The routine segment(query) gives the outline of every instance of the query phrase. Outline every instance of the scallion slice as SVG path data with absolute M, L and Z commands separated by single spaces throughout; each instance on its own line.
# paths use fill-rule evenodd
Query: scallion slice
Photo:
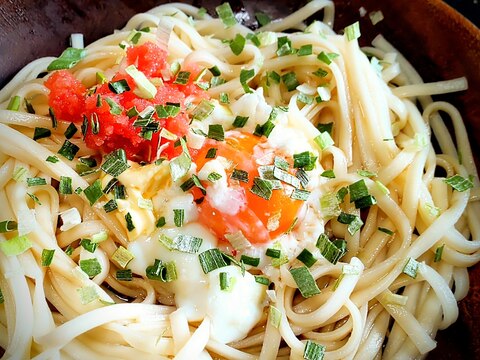
M 256 195 L 266 200 L 270 199 L 272 195 L 273 186 L 271 181 L 269 180 L 265 180 L 259 177 L 255 177 L 253 181 L 253 185 L 250 191 Z
M 86 50 L 70 47 L 65 49 L 59 57 L 51 62 L 47 67 L 47 71 L 59 70 L 64 69 L 70 69 L 86 56 Z
M 16 111 L 18 111 L 20 107 L 21 99 L 21 97 L 17 95 L 18 96 L 13 96 L 10 100 L 10 101 L 7 107 L 7 110 Z
M 247 265 L 254 266 L 252 267 L 256 267 L 258 266 L 260 262 L 260 258 L 256 257 L 251 257 L 244 254 L 242 255 L 241 256 L 240 261 Z
M 325 346 L 319 344 L 311 340 L 307 340 L 305 344 L 305 347 L 303 357 L 306 360 L 322 360 L 324 357 L 326 348 L 325 347 Z
M 225 138 L 223 126 L 220 124 L 210 124 L 209 127 L 207 137 L 218 141 L 224 141 Z
M 358 21 L 350 25 L 345 28 L 345 34 L 347 38 L 348 41 L 352 41 L 358 39 L 361 35 L 359 23 Z
M 72 178 L 63 176 L 60 177 L 59 189 L 59 193 L 63 195 L 73 194 L 72 183 Z
M 220 250 L 216 248 L 212 248 L 203 252 L 198 255 L 201 267 L 204 273 L 206 274 L 216 269 L 227 266 L 227 264 Z
M 18 226 L 17 222 L 10 220 L 0 221 L 0 233 L 4 233 L 13 231 L 17 230 Z
M 99 294 L 98 294 L 96 289 L 94 285 L 90 286 L 85 286 L 78 289 L 77 290 L 78 294 L 79 294 L 82 305 L 85 305 L 90 303 L 98 299 L 99 298 Z
M 227 272 L 221 272 L 219 273 L 219 277 L 220 289 L 223 291 L 227 291 L 231 290 L 232 286 L 233 286 L 233 282 L 230 276 Z
M 202 100 L 194 109 L 192 113 L 192 119 L 202 121 L 206 119 L 213 111 L 215 107 L 214 104 L 206 100 Z
M 315 280 L 306 266 L 296 268 L 292 268 L 289 270 L 295 282 L 296 283 L 301 294 L 304 298 L 308 298 L 320 293 L 320 290 L 317 285 Z
M 232 173 L 231 176 L 231 177 L 233 180 L 237 180 L 243 182 L 248 183 L 249 179 L 249 175 L 247 171 L 235 168 Z
M 282 249 L 271 248 L 267 248 L 265 255 L 272 258 L 278 259 L 280 258 L 282 253 L 281 250 Z
M 118 207 L 116 200 L 115 202 L 115 199 L 112 199 L 103 205 L 103 207 L 105 212 L 108 213 L 113 211 L 119 208 Z
M 253 92 L 251 88 L 249 86 L 247 82 L 255 76 L 255 70 L 253 69 L 245 70 L 247 69 L 242 69 L 240 73 L 240 82 L 243 88 L 245 93 L 249 93 Z
M 222 175 L 219 174 L 215 172 L 211 172 L 209 175 L 208 173 L 207 180 L 213 183 L 214 182 L 222 178 Z
M 465 191 L 471 188 L 473 188 L 473 183 L 471 179 L 465 178 L 457 174 L 453 176 L 445 179 L 443 181 L 449 185 L 455 190 L 461 192 Z
M 320 176 L 328 178 L 335 178 L 335 174 L 333 170 L 331 169 L 327 170 L 325 170 Z
M 405 265 L 402 271 L 404 273 L 412 278 L 416 278 L 419 265 L 418 261 L 410 257 L 405 264 Z
M 273 171 L 273 175 L 275 178 L 296 188 L 300 188 L 300 180 L 293 175 L 292 175 L 287 171 L 275 166 Z
M 130 213 L 131 212 L 127 212 L 124 217 L 125 217 L 126 225 L 128 231 L 130 232 L 134 230 L 135 229 L 135 225 L 134 225 L 132 217 Z
M 294 168 L 302 168 L 307 171 L 313 170 L 314 166 L 315 168 L 315 163 L 317 159 L 318 158 L 311 153 L 307 151 L 301 153 L 293 155 L 294 163 Z
M 27 178 L 27 186 L 30 187 L 37 186 L 46 185 L 47 183 L 45 178 L 38 177 L 34 177 L 32 178 Z
M 335 265 L 338 261 L 345 253 L 340 249 L 333 243 L 329 239 L 327 235 L 323 233 L 319 237 L 317 241 L 316 246 L 320 251 L 323 257 L 331 263 Z
M 83 271 L 87 274 L 89 278 L 92 278 L 101 273 L 102 269 L 101 265 L 97 259 L 98 258 L 90 258 L 92 259 L 80 260 L 79 263 L 80 267 L 82 271 Z
M 365 196 L 357 200 L 355 200 L 355 207 L 358 209 L 360 209 L 371 206 L 377 203 L 377 202 L 374 196 L 370 195 Z
M 81 239 L 80 244 L 85 250 L 91 253 L 94 253 L 97 248 L 98 244 L 94 243 L 89 239 Z
M 0 242 L 0 250 L 7 256 L 14 256 L 19 255 L 23 253 L 33 246 L 32 242 L 29 239 L 25 234 L 21 236 L 17 236 L 11 239 Z
M 191 74 L 191 72 L 187 71 L 179 71 L 174 81 L 174 84 L 186 85 L 188 82 L 190 78 Z
M 228 104 L 230 103 L 229 98 L 229 97 L 228 93 L 223 92 L 219 94 L 219 99 L 220 103 L 224 104 Z
M 101 167 L 102 170 L 113 177 L 117 177 L 129 168 L 131 166 L 127 162 L 125 150 L 123 149 L 117 149 L 112 152 L 105 157 L 105 160 Z
M 334 53 L 325 53 L 323 50 L 317 57 L 318 59 L 328 65 L 331 64 L 332 60 L 339 56 L 338 54 Z
M 387 234 L 391 236 L 395 234 L 394 233 L 392 230 L 386 228 L 380 227 L 378 227 L 378 230 Z
M 297 260 L 301 261 L 303 263 L 309 268 L 317 262 L 317 260 L 311 252 L 305 248 L 306 249 L 303 249 L 297 257 Z
M 112 260 L 120 267 L 124 269 L 125 269 L 130 262 L 135 258 L 133 254 L 125 248 L 123 246 L 119 246 L 112 255 Z
M 335 144 L 333 140 L 328 132 L 323 132 L 314 138 L 314 141 L 319 147 L 322 151 Z
M 236 128 L 240 128 L 244 127 L 247 122 L 249 118 L 248 116 L 236 116 L 232 125 Z
M 368 189 L 363 179 L 360 180 L 350 185 L 349 184 L 348 190 L 349 188 L 350 198 L 350 202 L 353 202 L 369 195 L 368 193 Z
M 62 155 L 64 157 L 69 160 L 73 160 L 75 156 L 80 149 L 78 146 L 72 143 L 68 140 L 65 140 L 64 144 L 62 146 L 58 151 L 58 154 Z
M 226 2 L 215 8 L 217 14 L 227 29 L 228 28 L 233 26 L 238 23 L 237 22 L 235 18 L 234 14 L 229 3 Z
M 293 54 L 295 50 L 292 47 L 291 41 L 289 40 L 287 36 L 282 36 L 277 38 L 277 49 L 276 53 L 279 57 L 287 55 Z
M 437 247 L 435 251 L 434 262 L 440 262 L 442 258 L 443 252 L 445 245 L 446 244 L 441 245 L 443 246 Z
M 289 72 L 283 75 L 282 76 L 281 78 L 286 87 L 289 92 L 295 90 L 298 85 L 299 87 L 299 83 L 296 76 L 295 72 L 291 71 L 293 72 Z
M 184 209 L 173 209 L 174 215 L 174 222 L 175 226 L 180 227 L 182 227 L 184 222 L 184 218 L 185 214 L 184 213 Z
M 245 37 L 244 37 L 240 34 L 236 34 L 235 38 L 230 42 L 230 48 L 234 54 L 238 56 L 239 55 L 241 54 L 244 48 L 246 41 Z
M 269 16 L 263 12 L 259 11 L 254 14 L 257 21 L 260 26 L 264 26 L 271 22 L 271 20 Z
M 312 44 L 309 44 L 301 46 L 297 53 L 298 56 L 304 56 L 311 55 L 313 52 L 313 48 Z
M 306 201 L 308 198 L 310 194 L 310 191 L 300 189 L 296 188 L 292 193 L 290 197 L 295 200 L 297 200 Z
M 121 270 L 117 270 L 115 276 L 118 281 L 132 281 L 133 279 L 132 269 L 123 269 Z
M 159 218 L 156 223 L 156 227 L 159 228 L 163 227 L 166 223 L 166 221 L 165 216 L 164 218 L 163 216 Z
M 51 136 L 51 130 L 46 128 L 35 127 L 34 131 L 33 140 L 36 140 L 34 141 L 44 138 L 46 138 Z
M 100 180 L 96 180 L 96 181 L 85 189 L 84 188 L 84 193 L 88 200 L 91 206 L 97 202 L 103 195 L 103 192 L 101 186 L 101 182 Z

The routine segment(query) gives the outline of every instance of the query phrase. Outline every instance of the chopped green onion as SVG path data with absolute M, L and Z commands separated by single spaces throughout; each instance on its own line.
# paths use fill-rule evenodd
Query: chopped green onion
M 320 252 L 325 259 L 331 263 L 335 265 L 338 261 L 345 253 L 335 245 L 335 244 L 331 242 L 326 234 L 322 233 L 317 240 L 316 247 L 319 248 Z
M 315 163 L 317 159 L 318 158 L 311 153 L 311 152 L 306 151 L 301 153 L 293 155 L 294 163 L 294 168 L 302 168 L 307 171 L 313 170 L 314 166 L 315 168 Z
M 36 140 L 34 141 L 44 138 L 46 138 L 51 136 L 51 130 L 46 128 L 35 127 L 34 131 L 33 140 Z
M 129 168 L 131 166 L 127 162 L 126 158 L 126 154 L 124 149 L 118 149 L 108 154 L 105 158 L 105 162 L 101 165 L 101 169 L 106 173 L 113 177 L 117 177 Z
M 27 186 L 31 187 L 36 186 L 46 185 L 47 183 L 45 178 L 38 177 L 34 177 L 32 178 L 27 178 Z
M 332 135 L 333 126 L 333 122 L 329 122 L 331 123 L 318 123 L 316 126 L 320 133 L 326 132 L 331 135 Z
M 192 119 L 201 121 L 207 118 L 213 111 L 215 107 L 212 103 L 206 100 L 202 100 L 194 109 L 192 113 Z
M 164 218 L 163 216 L 159 218 L 156 224 L 156 227 L 159 228 L 163 227 L 166 223 L 166 221 L 165 216 Z
M 416 278 L 419 265 L 418 261 L 410 257 L 407 261 L 402 271 L 404 273 L 412 278 Z
M 331 64 L 332 60 L 339 56 L 338 54 L 334 53 L 328 53 L 328 54 L 323 51 L 317 56 L 318 59 L 328 65 Z
M 72 143 L 68 140 L 65 140 L 64 144 L 62 146 L 58 151 L 58 154 L 62 155 L 64 157 L 69 160 L 73 160 L 75 156 L 80 149 L 78 146 Z
M 225 93 L 223 92 L 219 94 L 219 99 L 220 103 L 224 104 L 228 104 L 230 103 L 229 98 L 229 97 L 228 93 Z
M 270 305 L 269 310 L 269 321 L 272 325 L 273 326 L 278 329 L 280 325 L 282 317 L 282 312 L 275 307 L 276 306 Z
M 328 75 L 328 71 L 325 70 L 321 68 L 318 68 L 317 70 L 312 73 L 314 75 L 318 77 L 323 78 L 327 76 Z
M 308 185 L 309 181 L 309 177 L 307 173 L 302 169 L 298 169 L 295 175 L 300 181 L 301 185 L 305 188 Z
M 143 72 L 139 71 L 133 64 L 124 69 L 126 73 L 131 76 L 137 87 L 134 91 L 135 94 L 141 98 L 150 99 L 154 98 L 157 92 L 156 87 L 148 79 Z
M 297 260 L 301 261 L 303 263 L 309 268 L 317 262 L 317 260 L 310 251 L 305 248 L 301 252 L 297 257 Z
M 224 3 L 215 8 L 217 14 L 227 29 L 228 28 L 233 26 L 238 23 L 237 22 L 235 18 L 234 14 L 229 3 Z
M 104 241 L 108 239 L 108 235 L 107 231 L 103 230 L 97 233 L 92 235 L 91 242 L 94 243 L 99 243 Z
M 254 14 L 257 21 L 260 26 L 264 26 L 271 22 L 271 20 L 269 16 L 263 12 L 259 11 Z
M 132 107 L 126 111 L 126 114 L 130 119 L 138 115 L 139 115 L 139 113 L 134 105 L 133 107 Z
M 334 145 L 334 141 L 333 140 L 328 132 L 322 132 L 322 133 L 314 138 L 314 142 L 318 145 L 321 150 L 324 150 L 328 148 L 333 145 Z
M 248 84 L 247 85 L 248 80 L 249 80 L 255 76 L 255 71 L 254 69 L 250 69 L 248 70 L 242 69 L 240 73 L 240 82 L 243 88 L 245 93 L 249 93 L 253 92 L 250 88 Z
M 257 124 L 256 129 L 255 127 L 254 135 L 258 136 L 262 136 L 263 135 L 268 138 L 275 126 L 275 125 L 271 120 L 267 120 L 267 122 L 266 122 L 262 125 Z
M 91 206 L 97 202 L 103 195 L 103 192 L 101 186 L 101 182 L 100 180 L 96 180 L 96 181 L 85 189 L 84 188 L 84 193 L 88 200 Z
M 394 233 L 392 230 L 386 228 L 380 227 L 378 227 L 378 230 L 387 234 L 391 236 L 395 234 Z
M 297 99 L 298 101 L 307 105 L 311 105 L 313 102 L 314 98 L 313 96 L 302 93 L 299 93 L 297 97 Z
M 132 281 L 133 279 L 132 269 L 123 269 L 121 270 L 117 270 L 115 276 L 118 281 Z
M 59 159 L 55 156 L 48 156 L 46 160 L 46 161 L 51 163 L 55 163 L 59 162 Z
M 251 41 L 255 46 L 259 47 L 261 44 L 259 37 L 255 34 L 253 33 L 249 33 L 246 35 L 246 39 Z
M 97 248 L 98 245 L 95 243 L 91 243 L 93 242 L 89 239 L 83 239 L 80 241 L 80 245 L 87 251 L 91 253 L 94 253 Z
M 464 178 L 457 174 L 453 176 L 445 179 L 443 181 L 449 185 L 455 190 L 459 192 L 462 192 L 467 190 L 471 188 L 473 188 L 473 184 L 472 180 Z
M 126 189 L 124 185 L 118 184 L 114 186 L 114 198 L 117 199 L 125 199 L 126 197 Z
M 121 79 L 121 80 L 108 83 L 108 87 L 113 93 L 118 94 L 122 94 L 122 93 L 130 90 L 130 88 L 126 80 L 125 79 Z
M 300 188 L 300 180 L 286 171 L 282 169 L 275 166 L 273 172 L 273 176 L 277 179 L 286 183 L 296 188 Z
M 222 178 L 222 175 L 219 174 L 215 172 L 211 172 L 209 175 L 208 173 L 207 180 L 213 183 L 214 182 Z
M 134 230 L 135 228 L 131 214 L 128 212 L 127 213 L 124 217 L 125 217 L 127 230 L 130 232 Z
M 220 124 L 210 124 L 209 127 L 207 137 L 218 141 L 224 141 L 224 139 L 225 139 L 223 126 Z
M 365 196 L 357 200 L 355 200 L 355 207 L 358 209 L 360 209 L 371 206 L 376 204 L 377 202 L 374 196 L 370 195 Z
M 107 97 L 104 97 L 105 101 L 106 101 L 110 108 L 110 113 L 113 115 L 120 115 L 124 109 L 119 105 L 113 100 Z
M 247 265 L 254 266 L 252 267 L 256 267 L 258 266 L 260 262 L 260 258 L 256 257 L 252 257 L 245 255 L 241 255 L 241 257 L 240 261 Z
M 155 259 L 154 265 L 147 267 L 146 272 L 147 278 L 164 282 L 170 282 L 176 280 L 177 278 L 176 266 L 174 262 L 170 262 L 164 263 L 159 259 Z
M 276 53 L 279 57 L 291 54 L 293 54 L 295 50 L 292 47 L 291 41 L 289 40 L 287 36 L 281 36 L 283 37 L 278 37 L 277 42 L 277 49 Z
M 70 245 L 72 244 L 68 245 L 64 252 L 65 252 L 65 254 L 69 256 L 73 254 L 74 248 Z
M 316 284 L 315 280 L 306 266 L 303 266 L 298 268 L 292 268 L 289 270 L 294 280 L 297 285 L 300 292 L 304 298 L 308 298 L 320 293 L 320 290 Z
M 190 253 L 194 254 L 197 253 L 201 246 L 203 239 L 198 237 L 196 237 L 189 235 L 182 235 L 182 234 L 175 237 L 170 245 L 170 250 L 175 250 L 186 253 Z
M 84 305 L 88 304 L 94 301 L 99 298 L 99 294 L 98 294 L 96 289 L 95 286 L 91 285 L 92 286 L 85 286 L 78 289 L 77 290 L 78 293 L 80 297 L 81 303 Z
M 343 187 L 339 189 L 336 196 L 337 198 L 339 203 L 341 203 L 343 202 L 345 197 L 348 193 L 348 189 L 347 187 Z
M 268 247 L 264 255 L 271 257 L 271 258 L 275 258 L 277 259 L 281 257 L 281 249 L 269 248 Z
M 107 82 L 108 81 L 105 75 L 101 72 L 96 72 L 96 82 L 99 84 L 103 84 Z
M 50 106 L 49 109 L 49 115 L 51 119 L 52 123 L 52 128 L 56 129 L 58 125 L 58 122 L 55 114 L 53 109 Z
M 235 168 L 232 173 L 231 176 L 231 177 L 233 180 L 237 180 L 243 182 L 248 183 L 249 179 L 249 175 L 247 171 Z
M 219 249 L 213 248 L 203 252 L 198 255 L 201 267 L 204 273 L 206 274 L 216 269 L 227 266 L 223 256 Z
M 350 25 L 345 28 L 345 34 L 347 38 L 348 41 L 352 41 L 358 39 L 361 35 L 359 23 L 358 21 Z
M 20 107 L 21 99 L 21 97 L 17 95 L 11 98 L 9 103 L 7 107 L 7 110 L 16 111 L 18 111 Z
M 115 202 L 115 199 L 112 199 L 103 205 L 103 207 L 105 212 L 108 213 L 113 211 L 119 208 L 118 207 L 116 200 Z
M 305 346 L 303 357 L 304 359 L 309 360 L 322 360 L 324 357 L 326 348 L 325 347 L 325 346 L 319 344 L 311 340 L 307 340 Z
M 312 44 L 309 44 L 301 46 L 297 53 L 298 56 L 305 56 L 310 55 L 313 53 L 313 49 Z
M 353 202 L 369 195 L 368 193 L 368 189 L 363 179 L 360 180 L 348 186 L 348 187 L 350 195 L 350 202 Z
M 95 158 L 89 157 L 81 157 L 83 158 L 79 158 L 79 161 L 85 164 L 89 167 L 95 167 L 97 164 L 97 162 Z
M 170 169 L 171 176 L 173 181 L 176 181 L 186 175 L 190 168 L 192 163 L 190 155 L 184 139 L 180 137 L 180 142 L 183 150 L 181 155 L 171 160 L 169 165 Z
M 35 194 L 29 193 L 27 191 L 27 195 L 37 204 L 39 205 L 43 205 L 42 204 L 38 198 Z
M 258 275 L 254 276 L 255 277 L 255 281 L 260 284 L 267 286 L 270 284 L 270 280 L 267 278 L 263 276 L 256 276 Z
M 357 174 L 360 176 L 367 177 L 372 177 L 377 176 L 377 174 L 373 172 L 371 172 L 367 170 L 357 170 Z
M 0 288 L 0 304 L 4 303 L 4 296 Z
M 226 272 L 221 272 L 219 273 L 219 277 L 220 289 L 223 291 L 227 291 L 231 290 L 233 283 L 228 273 Z
M 385 195 L 389 195 L 390 193 L 389 189 L 382 183 L 380 181 L 376 180 L 375 183 L 380 190 Z
M 180 104 L 178 103 L 168 103 L 168 102 L 164 105 L 159 105 L 155 106 L 156 113 L 158 117 L 158 118 L 163 119 L 161 118 L 175 117 L 180 111 Z
M 434 262 L 440 262 L 442 258 L 443 252 L 445 245 L 444 243 L 442 246 L 438 247 L 435 251 Z
M 256 195 L 266 200 L 270 199 L 272 195 L 273 186 L 271 181 L 262 179 L 263 178 L 255 177 L 253 181 L 253 185 L 250 191 Z
M 119 246 L 112 255 L 112 260 L 120 267 L 124 269 L 125 269 L 130 262 L 135 258 L 134 255 L 125 248 L 123 246 Z
M 320 198 L 320 202 L 321 212 L 322 214 L 325 219 L 330 219 L 339 215 L 341 212 L 339 205 L 339 201 L 337 195 L 339 195 L 332 192 L 330 192 L 325 194 Z
M 179 71 L 173 83 L 176 84 L 184 85 L 188 83 L 189 80 L 191 75 L 191 72 L 185 71 Z
M 221 75 L 221 71 L 219 70 L 218 66 L 214 65 L 213 67 L 209 68 L 209 70 L 212 74 L 214 76 L 219 76 Z
M 73 194 L 72 183 L 72 178 L 64 176 L 61 176 L 60 178 L 59 189 L 59 193 L 63 195 Z
M 292 193 L 290 197 L 292 198 L 290 199 L 305 201 L 307 200 L 310 194 L 310 191 L 300 189 L 296 188 Z
M 70 69 L 86 56 L 86 49 L 81 49 L 69 47 L 69 48 L 65 49 L 59 57 L 51 62 L 47 67 L 47 71 L 59 70 L 64 69 Z
M 296 89 L 297 86 L 299 86 L 299 83 L 296 76 L 295 72 L 292 71 L 281 76 L 283 82 L 287 88 L 288 91 L 292 91 Z
M 246 41 L 246 39 L 240 34 L 236 34 L 235 38 L 230 43 L 230 48 L 235 55 L 240 55 L 242 52 L 244 48 Z
M 90 258 L 92 259 L 80 260 L 79 262 L 80 268 L 90 277 L 88 278 L 92 278 L 101 273 L 102 269 L 101 265 L 97 259 L 98 258 Z
M 248 116 L 236 116 L 234 121 L 232 125 L 236 128 L 240 128 L 244 127 L 247 122 L 249 118 Z
M 173 209 L 174 215 L 174 222 L 175 226 L 180 227 L 182 227 L 184 222 L 184 209 Z
M 326 171 L 322 172 L 321 176 L 327 178 L 335 178 L 335 174 L 333 170 L 331 169 L 327 170 L 324 170 Z
M 279 242 L 275 242 L 272 249 L 271 247 L 270 249 L 275 250 L 279 250 L 280 252 L 280 257 L 277 258 L 273 257 L 272 258 L 271 262 L 272 266 L 276 267 L 280 267 L 282 265 L 286 263 L 288 263 L 289 260 L 286 254 L 282 251 L 282 247 L 280 243 Z M 268 252 L 272 255 L 274 255 L 274 252 Z
M 277 168 L 284 170 L 288 170 L 289 166 L 289 163 L 283 158 L 279 156 L 275 156 L 274 161 L 274 166 Z
M 32 242 L 29 239 L 25 234 L 21 236 L 15 236 L 14 238 L 0 242 L 0 250 L 7 256 L 14 256 L 19 255 L 23 253 L 33 246 Z
M 26 99 L 24 100 L 26 109 L 28 113 L 33 114 L 35 114 L 35 110 L 30 102 Z
M 269 80 L 272 80 L 275 84 L 279 84 L 281 80 L 281 75 L 274 71 L 269 71 L 271 72 L 267 72 L 267 85 L 271 85 L 269 84 Z
M 0 233 L 4 233 L 9 232 L 16 230 L 17 230 L 18 226 L 17 222 L 10 220 L 0 221 Z

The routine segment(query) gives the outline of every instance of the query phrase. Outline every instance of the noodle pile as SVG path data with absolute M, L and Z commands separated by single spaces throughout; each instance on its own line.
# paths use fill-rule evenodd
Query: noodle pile
M 316 0 L 282 20 L 272 22 L 257 30 L 258 45 L 248 39 L 241 54 L 233 54 L 228 42 L 238 33 L 250 40 L 255 33 L 239 24 L 230 27 L 186 4 L 165 4 L 132 18 L 124 28 L 87 46 L 85 57 L 69 71 L 87 87 L 96 85 L 96 72 L 108 74 L 121 63 L 126 51 L 118 44 L 130 44 L 132 31 L 149 27 L 140 40 L 162 43 L 168 50 L 168 62 L 195 63 L 202 68 L 218 67 L 225 82 L 209 88 L 208 93 L 213 100 L 227 93 L 233 108 L 249 87 L 269 105 L 287 109 L 280 119 L 303 134 L 318 157 L 313 175 L 316 188 L 311 191 L 307 214 L 319 216 L 323 230 L 331 238 L 346 240 L 346 252 L 337 264 L 316 253 L 317 261 L 308 269 L 322 292 L 307 298 L 301 295 L 289 269 L 302 265 L 296 258 L 302 249 L 317 242 L 318 230 L 311 230 L 313 239 L 296 239 L 284 265 L 246 269 L 254 275 L 265 275 L 272 282 L 265 290 L 263 314 L 245 338 L 225 344 L 210 336 L 210 317 L 191 322 L 164 284 L 139 275 L 127 282 L 117 279 L 118 262 L 111 258 L 120 247 L 128 248 L 133 241 L 118 217 L 98 206 L 91 206 L 82 192 L 62 196 L 57 189 L 62 176 L 72 178 L 72 189 L 85 189 L 99 178 L 100 172 L 80 176 L 75 170 L 80 158 L 99 154 L 86 146 L 79 131 L 69 140 L 80 148 L 71 162 L 58 154 L 69 122 L 58 118 L 58 126 L 53 128 L 48 105 L 49 90 L 44 85 L 46 78 L 38 77 L 55 58 L 38 59 L 22 69 L 0 94 L 0 222 L 15 221 L 18 227 L 0 233 L 0 245 L 24 235 L 31 245 L 15 255 L 0 251 L 0 287 L 4 301 L 0 305 L 0 348 L 6 350 L 2 359 L 161 359 L 174 357 L 180 359 L 284 359 L 311 358 L 307 348 L 324 349 L 324 359 L 406 359 L 422 357 L 436 347 L 435 333 L 451 325 L 458 317 L 457 302 L 467 295 L 469 285 L 467 268 L 480 261 L 479 181 L 463 121 L 458 111 L 449 103 L 432 101 L 430 95 L 465 90 L 465 78 L 425 84 L 412 66 L 380 35 L 370 47 L 360 48 L 356 39 L 333 33 L 333 3 L 323 0 Z M 322 199 L 363 179 L 375 203 L 360 212 L 351 201 L 341 203 L 342 213 L 353 214 L 364 223 L 360 231 L 350 231 L 320 205 Z M 79 268 L 80 259 L 88 259 L 78 241 L 100 234 L 105 235 L 94 254 L 103 269 L 93 280 Z M 312 44 L 313 53 L 300 57 L 295 51 L 278 56 L 278 38 L 287 35 L 293 49 Z M 318 125 L 333 123 L 332 144 L 319 149 L 314 139 L 320 134 Z M 272 72 L 282 75 L 294 72 L 299 85 L 289 92 L 283 83 L 268 83 Z M 81 215 L 81 222 L 64 231 L 58 216 L 73 208 Z M 28 101 L 36 112 L 31 114 L 22 102 L 18 110 L 6 110 L 15 95 Z M 325 20 L 306 26 L 302 21 L 322 10 Z M 457 176 L 467 187 L 456 190 L 443 180 Z M 34 128 L 50 129 L 50 136 L 34 142 Z M 44 249 L 55 250 L 50 266 L 41 266 Z M 29 187 L 26 178 L 44 178 L 46 183 Z M 254 76 L 241 82 L 241 71 L 254 69 Z M 454 135 L 446 128 L 444 117 L 453 123 Z M 319 176 L 326 170 L 333 170 L 334 177 Z M 321 67 L 323 77 L 311 75 Z M 60 162 L 45 161 L 55 155 Z M 431 138 L 435 138 L 439 149 L 434 149 Z M 84 301 L 93 292 L 95 301 Z M 319 53 L 329 58 L 319 61 Z M 299 234 L 294 228 L 289 237 Z

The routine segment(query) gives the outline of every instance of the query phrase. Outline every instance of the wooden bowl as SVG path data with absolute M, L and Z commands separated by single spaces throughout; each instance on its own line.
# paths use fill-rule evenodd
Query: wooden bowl
M 411 61 L 426 81 L 449 79 L 464 76 L 468 77 L 469 89 L 461 93 L 442 97 L 457 106 L 464 117 L 478 166 L 480 135 L 480 30 L 454 10 L 440 0 L 413 1 L 409 0 L 390 0 L 386 1 L 370 0 L 335 0 L 336 7 L 335 28 L 339 30 L 360 19 L 362 33 L 361 42 L 366 45 L 380 32 Z M 68 44 L 69 34 L 76 32 L 83 33 L 87 44 L 123 26 L 135 13 L 147 10 L 162 2 L 151 0 L 121 0 L 117 1 L 101 0 L 51 0 L 47 1 L 19 0 L 14 1 L 0 0 L 2 19 L 0 25 L 0 87 L 27 63 L 39 57 L 48 56 L 58 56 Z M 480 267 L 476 266 L 470 271 L 471 289 L 467 298 L 460 303 L 460 317 L 454 325 L 437 335 L 438 346 L 428 357 L 438 359 L 480 359 L 480 338 L 477 334 L 480 329 Z M 252 13 L 260 9 L 275 18 L 289 14 L 304 2 L 285 1 L 265 2 L 249 0 L 230 0 L 233 10 Z M 361 19 L 359 10 L 362 6 L 368 12 L 381 9 L 385 19 L 373 27 L 367 15 Z M 213 15 L 213 8 L 223 1 L 201 1 L 195 0 L 194 5 L 207 7 Z M 249 26 L 255 23 L 254 19 L 243 16 Z

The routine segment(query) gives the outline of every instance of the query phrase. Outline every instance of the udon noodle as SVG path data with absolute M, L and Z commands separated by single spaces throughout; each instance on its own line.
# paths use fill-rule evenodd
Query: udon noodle
M 0 290 L 0 348 L 4 349 L 3 359 L 212 359 L 297 359 L 420 359 L 436 347 L 435 334 L 455 322 L 458 316 L 457 302 L 466 296 L 469 286 L 467 268 L 480 261 L 478 177 L 463 121 L 457 109 L 448 103 L 432 101 L 431 95 L 467 89 L 466 78 L 425 84 L 412 65 L 380 35 L 370 47 L 360 48 L 355 24 L 338 35 L 332 30 L 334 11 L 331 1 L 314 0 L 286 18 L 267 23 L 254 32 L 238 23 L 228 23 L 228 11 L 217 19 L 188 4 L 165 4 L 133 17 L 124 28 L 85 47 L 82 57 L 68 71 L 94 95 L 98 86 L 126 70 L 126 51 L 151 41 L 167 53 L 162 79 L 143 79 L 158 90 L 185 69 L 204 69 L 191 86 L 198 86 L 203 95 L 176 106 L 191 120 L 184 140 L 169 131 L 161 130 L 161 138 L 181 143 L 180 152 L 161 162 L 164 149 L 161 145 L 145 164 L 130 156 L 123 173 L 116 176 L 84 159 L 108 162 L 105 152 L 86 144 L 80 131 L 67 133 L 72 119 L 52 116 L 52 90 L 44 84 L 58 71 L 46 71 L 55 58 L 41 58 L 24 67 L 0 93 Z M 223 141 L 211 133 L 219 125 L 227 139 L 259 131 L 253 153 L 256 164 L 274 169 L 274 178 L 255 177 L 261 194 L 280 192 L 296 197 L 267 220 L 268 241 L 257 242 L 248 222 L 240 232 L 217 235 L 214 220 L 201 222 L 201 205 L 182 186 L 189 178 L 218 212 L 237 214 L 221 190 L 239 189 L 240 179 L 219 185 L 237 159 L 211 160 L 200 166 L 196 159 L 178 174 L 179 159 L 202 149 L 203 144 Z M 168 242 L 180 235 L 204 239 L 199 250 L 183 251 Z M 287 231 L 272 235 L 290 205 L 302 203 Z M 197 259 L 208 250 L 221 249 L 219 266 L 205 270 Z M 126 186 L 127 200 L 104 190 L 113 176 Z M 70 158 L 59 150 L 67 141 L 79 148 Z M 306 18 L 323 11 L 324 20 L 305 25 Z M 201 103 L 213 106 L 199 118 L 197 111 Z M 95 184 L 101 184 L 104 191 L 91 201 Z M 311 166 L 295 164 L 302 152 Z M 156 278 L 144 268 L 160 265 Z M 146 83 L 136 79 L 137 90 Z M 443 120 L 453 123 L 452 133 Z M 117 200 L 117 209 L 106 211 Z

